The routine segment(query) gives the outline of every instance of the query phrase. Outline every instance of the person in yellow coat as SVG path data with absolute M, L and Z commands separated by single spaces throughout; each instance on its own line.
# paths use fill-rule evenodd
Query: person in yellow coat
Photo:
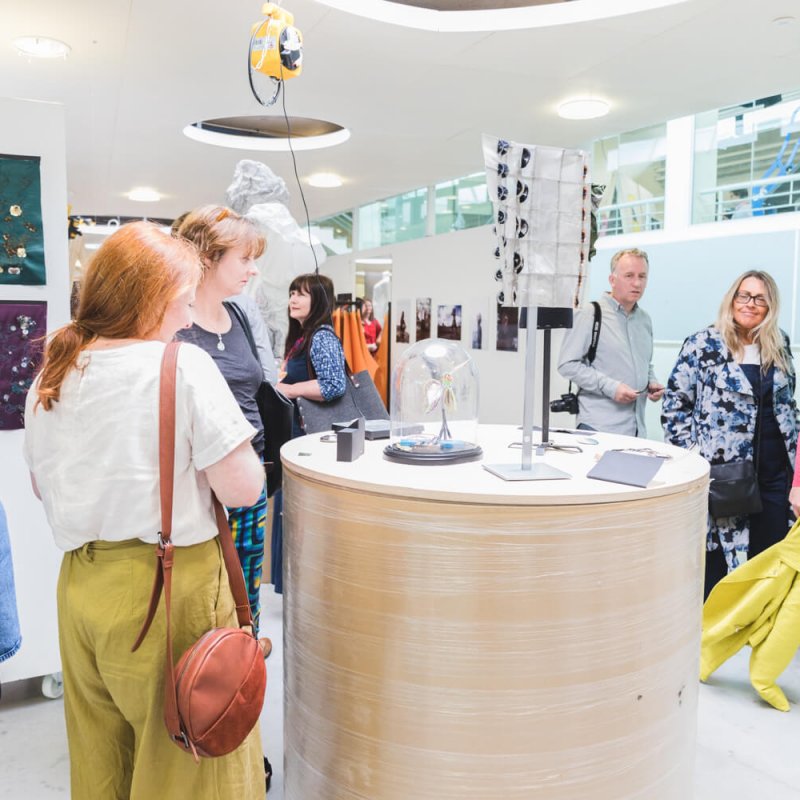
M 784 539 L 738 567 L 714 587 L 703 608 L 703 629 L 701 643 L 700 677 L 703 682 L 723 663 L 746 645 L 751 645 L 750 674 L 751 683 L 762 698 L 772 706 L 783 711 L 791 709 L 788 700 L 776 681 L 791 661 L 800 644 L 800 521 L 797 521 Z

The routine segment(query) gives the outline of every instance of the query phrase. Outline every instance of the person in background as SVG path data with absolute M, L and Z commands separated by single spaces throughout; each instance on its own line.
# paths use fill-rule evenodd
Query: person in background
M 163 719 L 165 618 L 161 610 L 141 648 L 131 652 L 149 604 L 160 518 L 158 405 L 161 363 L 166 343 L 191 323 L 191 311 L 201 267 L 195 248 L 143 221 L 125 225 L 105 241 L 88 266 L 76 319 L 49 336 L 41 370 L 26 398 L 24 453 L 35 493 L 41 498 L 57 546 L 65 551 L 57 588 L 59 637 L 64 683 L 64 705 L 70 757 L 71 799 L 118 798 L 161 798 L 165 800 L 235 800 L 263 798 L 265 780 L 258 725 L 237 750 L 221 758 L 194 760 L 170 741 Z M 176 382 L 175 498 L 172 539 L 175 549 L 172 589 L 173 643 L 177 655 L 212 628 L 238 624 L 217 536 L 211 493 L 230 506 L 254 504 L 263 485 L 263 469 L 250 443 L 256 431 L 243 414 L 213 361 L 201 349 L 185 344 L 179 351 Z
M 372 301 L 368 299 L 364 299 L 362 303 L 361 312 L 361 316 L 365 339 L 369 352 L 373 354 L 377 351 L 380 345 L 382 333 L 382 327 L 380 322 L 375 319 Z
M 21 640 L 10 539 L 5 512 L 2 502 L 0 502 L 0 663 L 12 657 L 19 649 L 21 645 Z
M 331 318 L 335 295 L 332 281 L 326 276 L 310 273 L 295 277 L 289 288 L 289 325 L 284 362 L 276 388 L 293 401 L 300 397 L 325 402 L 334 400 L 345 393 L 346 370 L 343 349 L 334 331 Z M 273 497 L 274 513 L 272 536 L 272 581 L 277 592 L 282 592 L 282 491 L 278 490 Z M 298 410 L 295 411 L 294 436 L 300 436 L 304 433 Z
M 277 373 L 276 358 L 270 341 L 269 332 L 256 300 L 248 293 L 238 293 L 227 298 L 227 302 L 234 302 L 245 315 L 252 331 L 265 379 L 273 385 L 277 382 Z M 190 212 L 185 212 L 174 220 L 171 227 L 172 236 L 177 236 L 181 225 Z
M 591 305 L 576 312 L 572 329 L 568 330 L 562 344 L 558 366 L 559 373 L 578 387 L 579 410 L 577 420 L 579 428 L 636 436 L 646 437 L 645 416 L 645 400 L 659 401 L 665 389 L 656 379 L 652 364 L 653 352 L 653 332 L 650 316 L 638 305 L 647 285 L 649 266 L 647 254 L 640 249 L 626 249 L 615 253 L 611 260 L 609 281 L 611 290 L 600 297 L 601 321 L 596 356 L 592 363 L 588 363 L 586 356 L 590 346 L 594 321 L 594 309 Z
M 248 421 L 258 432 L 251 442 L 258 457 L 263 457 L 264 432 L 256 398 L 260 386 L 266 375 L 262 365 L 255 358 L 244 330 L 236 315 L 224 302 L 227 297 L 241 294 L 250 278 L 256 274 L 255 260 L 265 249 L 265 241 L 252 223 L 224 206 L 208 205 L 188 213 L 178 227 L 177 236 L 187 239 L 198 249 L 202 265 L 201 279 L 197 288 L 193 311 L 193 325 L 178 332 L 178 338 L 196 345 L 205 351 L 216 364 Z M 228 519 L 243 570 L 253 617 L 257 629 L 260 616 L 260 591 L 264 554 L 267 507 L 266 484 L 255 504 L 228 508 Z
M 752 269 L 739 276 L 724 295 L 714 324 L 686 338 L 666 387 L 661 418 L 667 442 L 686 448 L 695 447 L 712 465 L 745 460 L 755 461 L 763 511 L 746 517 L 709 518 L 706 560 L 705 596 L 717 582 L 743 562 L 784 538 L 790 523 L 790 509 L 787 500 L 797 445 L 798 414 L 794 398 L 795 373 L 787 336 L 778 328 L 779 296 L 775 281 L 768 273 Z M 792 496 L 796 504 L 800 494 L 796 491 Z
M 311 273 L 296 277 L 289 286 L 289 330 L 281 379 L 276 387 L 287 397 L 293 400 L 299 397 L 325 402 L 333 400 L 344 394 L 346 377 L 344 356 L 341 344 L 333 329 L 331 315 L 334 302 L 334 291 L 332 282 L 327 276 Z M 302 435 L 300 420 L 297 415 L 297 435 Z

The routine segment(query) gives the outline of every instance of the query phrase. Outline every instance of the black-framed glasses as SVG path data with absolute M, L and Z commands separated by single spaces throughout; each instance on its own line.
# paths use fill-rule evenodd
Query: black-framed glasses
M 768 308 L 767 299 L 762 295 L 752 295 L 747 292 L 735 292 L 734 298 L 738 304 L 747 305 L 752 301 L 756 307 Z

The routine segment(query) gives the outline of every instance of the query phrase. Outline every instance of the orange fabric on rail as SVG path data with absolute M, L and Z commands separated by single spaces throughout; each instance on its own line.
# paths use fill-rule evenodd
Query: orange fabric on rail
M 349 331 L 352 342 L 353 352 L 353 363 L 351 367 L 354 373 L 367 370 L 373 380 L 377 368 L 377 364 L 373 356 L 369 353 L 363 331 L 363 327 L 359 311 L 348 312 Z
M 388 315 L 384 318 L 383 325 L 383 334 L 377 351 L 374 356 L 378 366 L 375 374 L 373 380 L 380 395 L 388 410 L 389 353 L 389 335 L 387 332 L 387 326 L 389 322 Z
M 347 322 L 347 313 L 340 309 L 336 309 L 332 314 L 332 318 L 334 330 L 342 345 L 346 362 L 352 371 L 353 358 L 352 347 L 352 341 L 349 335 L 349 325 Z
M 352 372 L 357 373 L 366 369 L 373 380 L 378 367 L 376 360 L 369 352 L 364 335 L 360 314 L 358 311 L 347 311 L 337 308 L 333 313 L 333 327 L 342 344 L 346 362 Z

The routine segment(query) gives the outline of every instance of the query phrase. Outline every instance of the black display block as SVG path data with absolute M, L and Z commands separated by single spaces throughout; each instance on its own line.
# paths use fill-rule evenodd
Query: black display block
M 543 307 L 537 307 L 537 329 L 544 330 L 567 328 L 573 327 L 573 311 L 571 308 Z M 520 308 L 519 328 L 523 329 L 527 328 L 527 307 Z

